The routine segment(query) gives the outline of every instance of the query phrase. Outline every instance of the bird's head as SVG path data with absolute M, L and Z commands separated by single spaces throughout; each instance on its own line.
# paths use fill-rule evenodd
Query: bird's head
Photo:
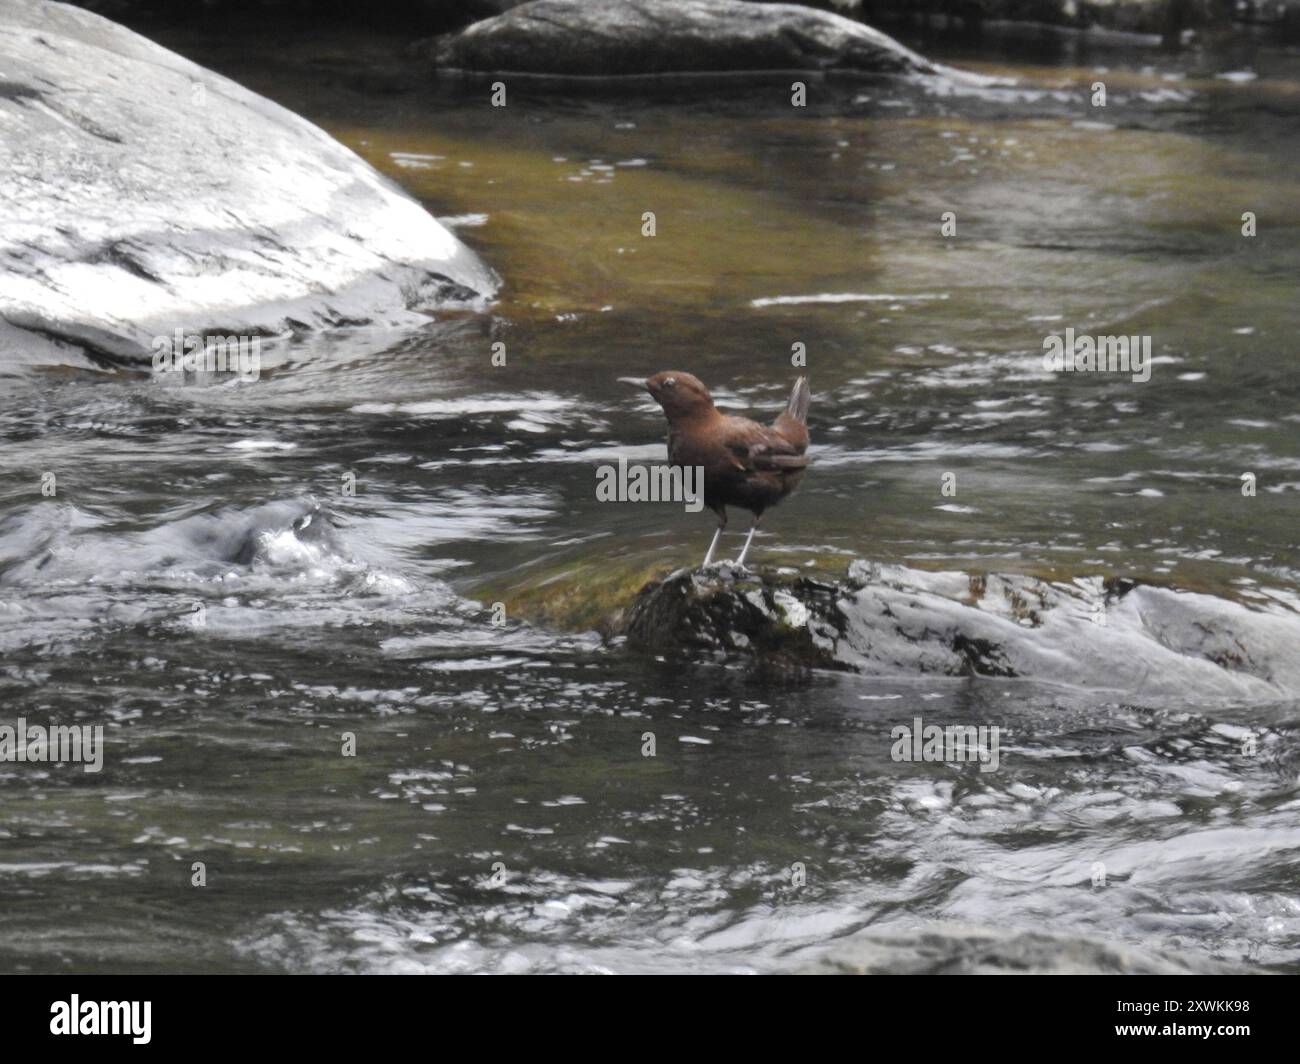
M 682 371 L 669 370 L 660 372 L 643 381 L 632 378 L 619 378 L 624 381 L 644 387 L 661 406 L 670 419 L 702 413 L 713 409 L 713 401 L 705 385 L 695 375 Z

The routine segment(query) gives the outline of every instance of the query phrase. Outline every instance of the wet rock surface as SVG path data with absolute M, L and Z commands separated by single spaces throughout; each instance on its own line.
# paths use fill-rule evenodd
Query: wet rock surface
M 938 68 L 891 38 L 859 22 L 835 14 L 793 4 L 757 4 L 741 0 L 534 0 L 430 43 L 429 56 L 438 70 L 601 78 L 696 73 L 701 74 L 769 70 L 796 70 L 872 74 L 934 74 Z
M 264 336 L 336 326 L 417 324 L 442 307 L 479 304 L 496 292 L 497 278 L 467 247 L 398 187 L 310 122 L 95 14 L 41 0 L 9 0 L 0 14 L 0 360 L 65 361 L 69 351 L 81 351 L 98 363 L 149 365 L 155 340 L 176 334 Z
M 626 613 L 625 628 L 630 642 L 657 649 L 679 649 L 698 653 L 753 656 L 763 667 L 799 671 L 814 667 L 839 668 L 835 653 L 838 630 L 832 622 L 837 585 L 808 578 L 793 579 L 764 577 L 726 565 L 708 570 L 681 570 L 644 586 Z
M 799 970 L 799 974 L 1108 974 L 1151 975 L 1230 974 L 1239 970 L 1208 957 L 1189 952 L 1176 958 L 1116 943 L 1031 932 L 946 925 L 911 932 L 862 934 L 844 940 Z
M 1048 581 L 1026 576 L 928 572 L 895 565 L 874 566 L 858 560 L 842 582 L 784 573 L 755 573 L 724 567 L 707 570 L 680 570 L 643 588 L 627 612 L 625 629 L 631 643 L 721 657 L 750 657 L 761 665 L 798 669 L 827 668 L 880 676 L 933 675 L 1017 678 L 1153 696 L 1193 693 L 1203 697 L 1269 698 L 1300 693 L 1300 617 L 1289 604 L 1266 599 L 1249 605 L 1190 591 L 1098 577 Z

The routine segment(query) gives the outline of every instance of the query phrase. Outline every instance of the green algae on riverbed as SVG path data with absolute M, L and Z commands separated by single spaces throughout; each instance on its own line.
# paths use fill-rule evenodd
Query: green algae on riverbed
M 513 573 L 489 581 L 475 588 L 475 595 L 487 608 L 502 602 L 506 617 L 561 631 L 596 631 L 604 635 L 615 635 L 622 631 L 625 611 L 635 595 L 647 582 L 665 576 L 670 570 L 661 564 L 648 567 L 643 563 L 624 564 L 608 559 L 597 561 L 575 559 L 538 571 L 530 571 L 526 577 Z
M 676 308 L 705 306 L 720 320 L 749 311 L 752 300 L 787 294 L 788 270 L 799 267 L 807 293 L 872 291 L 943 299 L 942 316 L 970 343 L 1036 349 L 1042 329 L 1026 329 L 1024 319 L 1047 307 L 1071 320 L 1148 325 L 1140 309 L 1159 304 L 1168 310 L 1149 324 L 1167 326 L 1187 290 L 1213 281 L 1216 300 L 1275 305 L 1286 279 L 1251 269 L 1252 248 L 1240 235 L 1242 209 L 1269 220 L 1264 237 L 1276 253 L 1300 217 L 1300 191 L 1272 152 L 1216 144 L 1180 132 L 1093 126 L 1093 120 L 1123 119 L 1119 106 L 1100 117 L 1080 106 L 1076 117 L 975 122 L 964 118 L 793 117 L 760 113 L 742 125 L 690 132 L 696 114 L 649 113 L 627 106 L 628 120 L 605 119 L 604 140 L 579 119 L 551 115 L 545 124 L 529 123 L 526 103 L 518 111 L 481 124 L 480 138 L 368 134 L 358 146 L 371 162 L 395 175 L 436 208 L 456 213 L 460 204 L 496 205 L 472 237 L 509 279 L 502 313 L 524 319 L 651 305 L 662 308 L 666 330 Z M 1117 270 L 1153 239 L 1172 258 L 1147 262 L 1146 299 L 1112 283 Z M 928 338 L 908 328 L 916 315 L 898 310 L 895 321 L 874 321 L 871 338 L 880 347 Z M 828 314 L 843 343 L 862 333 L 861 303 Z M 945 209 L 958 214 L 958 240 L 944 239 L 938 227 Z M 643 212 L 655 213 L 657 236 L 641 236 Z M 781 324 L 809 316 L 804 307 L 797 315 L 774 312 Z M 1238 260 L 1240 273 L 1223 275 L 1224 258 Z

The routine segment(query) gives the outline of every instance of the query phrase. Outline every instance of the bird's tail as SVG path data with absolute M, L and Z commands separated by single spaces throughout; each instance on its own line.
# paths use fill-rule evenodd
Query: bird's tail
M 795 383 L 786 408 L 776 419 L 773 426 L 799 454 L 803 454 L 809 444 L 809 437 L 806 422 L 811 396 L 809 385 L 806 377 L 800 377 Z
M 783 415 L 805 425 L 810 404 L 811 394 L 807 377 L 800 377 L 796 382 L 792 390 L 784 415 Z

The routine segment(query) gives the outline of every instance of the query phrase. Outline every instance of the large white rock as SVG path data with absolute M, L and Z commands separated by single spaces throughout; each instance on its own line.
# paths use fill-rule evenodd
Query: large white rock
M 0 7 L 0 364 L 46 360 L 79 349 L 100 361 L 148 362 L 154 339 L 174 332 L 265 335 L 350 324 L 402 325 L 427 319 L 427 312 L 452 304 L 482 304 L 494 294 L 499 279 L 472 252 L 407 194 L 323 131 L 283 108 L 95 14 L 46 0 L 4 0 Z

